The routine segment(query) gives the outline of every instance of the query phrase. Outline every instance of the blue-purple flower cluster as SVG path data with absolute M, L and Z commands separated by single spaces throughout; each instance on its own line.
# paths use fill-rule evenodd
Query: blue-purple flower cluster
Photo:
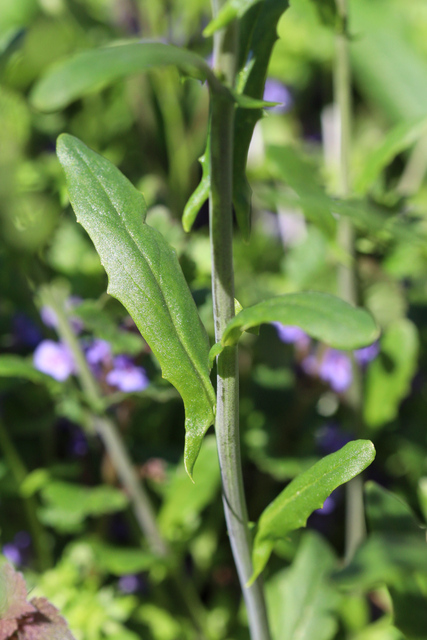
M 88 363 L 95 377 L 113 389 L 126 393 L 142 391 L 150 384 L 145 371 L 142 367 L 136 365 L 130 357 L 124 354 L 113 356 L 111 345 L 104 340 L 95 338 L 90 340 L 82 340 L 81 343 Z M 61 382 L 66 380 L 77 371 L 77 366 L 72 353 L 68 346 L 62 342 L 49 339 L 40 341 L 34 352 L 33 363 L 35 368 Z M 55 312 L 50 307 L 43 307 L 41 311 L 41 317 L 45 325 L 55 330 L 58 324 Z M 71 315 L 70 320 L 71 325 L 77 336 L 84 330 L 84 324 L 80 318 Z M 72 312 L 72 308 L 81 301 L 75 298 L 68 298 L 68 311 Z
M 273 322 L 279 338 L 282 342 L 294 345 L 298 355 L 301 368 L 306 375 L 318 378 L 327 383 L 334 392 L 343 393 L 350 387 L 353 379 L 353 366 L 351 357 L 347 352 L 321 346 L 314 350 L 309 336 L 299 327 Z M 363 370 L 379 353 L 379 345 L 378 341 L 366 347 L 353 351 L 354 359 Z

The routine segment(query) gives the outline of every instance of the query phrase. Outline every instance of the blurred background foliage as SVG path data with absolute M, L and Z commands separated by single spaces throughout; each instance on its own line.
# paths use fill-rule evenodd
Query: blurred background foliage
M 213 344 L 213 330 L 207 207 L 202 207 L 191 235 L 181 229 L 182 210 L 201 176 L 198 158 L 204 151 L 208 113 L 207 87 L 194 80 L 183 81 L 169 68 L 115 82 L 52 114 L 38 112 L 31 104 L 31 89 L 52 64 L 78 51 L 129 38 L 158 39 L 192 49 L 208 59 L 212 43 L 200 35 L 210 18 L 209 0 L 16 0 L 0 3 L 0 483 L 1 544 L 3 555 L 26 573 L 27 580 L 62 610 L 78 640 L 178 640 L 197 637 L 186 610 L 171 588 L 171 569 L 145 547 L 110 459 L 94 431 L 81 391 L 63 352 L 42 353 L 47 344 L 59 346 L 55 320 L 40 296 L 41 286 L 54 282 L 68 300 L 67 311 L 87 355 L 102 339 L 104 354 L 92 356 L 95 374 L 157 511 L 160 529 L 180 559 L 205 608 L 212 639 L 246 639 L 245 617 L 222 515 L 219 474 L 213 437 L 208 435 L 196 467 L 194 487 L 185 475 L 181 458 L 184 439 L 182 403 L 174 389 L 161 379 L 159 366 L 122 307 L 106 294 L 106 277 L 92 245 L 72 213 L 54 147 L 59 132 L 70 132 L 114 162 L 145 195 L 149 208 L 148 223 L 158 228 L 175 248 Z M 366 471 L 368 536 L 349 565 L 342 569 L 345 540 L 345 489 L 339 489 L 309 521 L 307 529 L 281 542 L 265 574 L 275 640 L 302 638 L 321 640 L 393 640 L 426 638 L 427 556 L 423 530 L 427 517 L 427 181 L 427 7 L 424 0 L 350 0 L 350 29 L 353 111 L 350 199 L 338 202 L 338 123 L 333 88 L 335 35 L 330 23 L 311 0 L 294 0 L 280 20 L 266 87 L 266 99 L 281 102 L 258 122 L 249 154 L 248 174 L 253 191 L 252 236 L 244 243 L 236 227 L 235 253 L 236 295 L 243 307 L 277 294 L 312 289 L 338 294 L 337 269 L 350 264 L 356 273 L 358 302 L 370 310 L 383 330 L 380 342 L 370 353 L 352 359 L 273 326 L 262 327 L 259 337 L 245 333 L 240 349 L 242 446 L 249 515 L 253 521 L 289 480 L 321 457 L 357 437 L 372 438 L 377 450 L 376 462 Z M 355 260 L 336 241 L 336 216 L 348 217 L 355 229 Z M 355 407 L 351 391 L 357 382 L 363 389 L 363 404 Z

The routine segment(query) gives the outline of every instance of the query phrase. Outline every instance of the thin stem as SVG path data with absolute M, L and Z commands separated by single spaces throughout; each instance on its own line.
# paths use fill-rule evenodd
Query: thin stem
M 341 27 L 336 36 L 336 50 L 334 74 L 335 101 L 338 107 L 340 136 L 339 155 L 339 195 L 344 198 L 348 197 L 351 191 L 350 180 L 351 134 L 352 111 L 351 88 L 351 73 L 347 30 L 348 18 L 348 7 L 347 0 L 335 0 L 340 19 Z M 352 558 L 357 548 L 366 536 L 366 530 L 363 499 L 363 483 L 360 475 L 346 484 L 346 523 L 345 562 L 348 563 Z M 357 291 L 354 242 L 354 232 L 350 221 L 344 218 L 339 221 L 338 236 L 338 241 L 341 246 L 352 259 L 349 265 L 340 264 L 338 272 L 338 288 L 341 297 L 352 304 L 357 305 Z M 359 373 L 353 363 L 354 380 L 349 393 L 349 400 L 357 416 L 360 410 L 362 399 L 362 393 Z
M 143 535 L 146 539 L 151 550 L 155 553 L 166 559 L 172 560 L 170 551 L 158 528 L 153 507 L 149 497 L 141 481 L 138 476 L 116 425 L 106 414 L 105 404 L 97 383 L 88 365 L 78 340 L 74 333 L 64 309 L 62 294 L 54 287 L 46 286 L 42 288 L 40 296 L 43 302 L 52 308 L 57 316 L 58 324 L 58 332 L 62 340 L 67 344 L 71 351 L 78 368 L 77 374 L 90 406 L 94 409 L 93 419 L 95 428 L 101 438 L 120 480 L 128 495 L 138 524 Z M 171 561 L 171 574 L 177 597 L 187 609 L 198 635 L 198 640 L 212 637 L 206 625 L 206 614 L 192 586 L 180 570 L 173 566 Z
M 247 609 L 251 640 L 269 640 L 270 636 L 262 585 L 259 579 L 250 587 L 245 587 L 253 572 L 251 557 L 251 540 L 242 475 L 239 432 L 239 390 L 237 356 L 237 347 L 227 347 L 217 359 L 217 409 L 215 426 L 223 489 L 223 503 L 230 542 Z M 228 322 L 234 315 L 234 281 L 232 247 L 232 173 L 234 105 L 229 101 L 215 94 L 212 98 L 211 117 L 211 174 L 210 223 L 212 266 L 212 284 L 216 341 L 219 341 Z M 228 29 L 218 32 L 214 40 L 214 69 L 230 85 L 234 84 L 237 41 L 237 27 L 233 23 Z M 218 3 L 214 3 L 214 13 L 218 8 Z
M 52 560 L 49 541 L 46 532 L 40 523 L 37 516 L 37 504 L 34 497 L 22 497 L 29 526 L 37 555 L 38 568 L 42 571 L 47 569 L 53 565 Z M 15 481 L 19 488 L 27 476 L 28 472 L 21 458 L 2 421 L 0 421 L 0 446 Z

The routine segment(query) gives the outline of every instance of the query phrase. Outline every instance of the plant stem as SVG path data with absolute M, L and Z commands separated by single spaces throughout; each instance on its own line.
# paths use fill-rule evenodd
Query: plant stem
M 351 133 L 352 111 L 351 88 L 351 73 L 347 30 L 348 18 L 348 7 L 347 0 L 335 0 L 340 21 L 340 27 L 336 37 L 336 50 L 334 74 L 335 101 L 338 107 L 340 138 L 338 167 L 339 171 L 339 196 L 346 199 L 351 193 L 350 178 Z M 363 484 L 361 476 L 357 476 L 346 485 L 346 522 L 345 563 L 350 562 L 356 550 L 366 535 L 363 495 Z M 354 242 L 354 232 L 351 222 L 344 218 L 339 221 L 338 236 L 338 242 L 350 257 L 351 261 L 349 265 L 340 265 L 338 271 L 338 289 L 341 297 L 353 305 L 357 305 L 357 291 Z M 349 400 L 357 416 L 360 412 L 362 400 L 362 395 L 360 375 L 353 362 L 353 383 L 349 393 Z
M 40 296 L 44 304 L 50 306 L 56 314 L 58 323 L 58 334 L 71 350 L 78 369 L 77 374 L 88 401 L 94 412 L 93 418 L 94 426 L 101 439 L 132 505 L 134 513 L 140 529 L 152 552 L 167 560 L 172 560 L 170 549 L 158 529 L 154 510 L 149 497 L 141 481 L 138 476 L 116 425 L 106 414 L 105 404 L 97 383 L 88 365 L 78 340 L 69 322 L 66 312 L 64 311 L 63 296 L 54 286 L 44 286 L 41 290 Z M 206 624 L 206 613 L 194 590 L 185 575 L 171 563 L 171 575 L 176 592 L 176 596 L 187 609 L 196 630 L 198 640 L 203 640 L 211 637 Z
M 217 406 L 215 426 L 223 489 L 223 503 L 230 542 L 247 609 L 251 640 L 269 640 L 270 636 L 262 584 L 259 579 L 249 588 L 245 586 L 252 574 L 251 543 L 241 464 L 239 429 L 239 389 L 237 355 L 237 347 L 227 347 L 217 359 Z M 212 266 L 212 285 L 216 341 L 220 340 L 226 325 L 234 315 L 234 281 L 232 247 L 232 192 L 234 106 L 232 102 L 214 94 L 211 99 L 211 172 L 210 223 Z M 227 29 L 217 32 L 214 38 L 214 69 L 230 86 L 234 86 L 237 43 L 237 26 L 233 22 Z M 214 16 L 218 9 L 218 3 L 214 2 Z
M 37 556 L 38 569 L 42 571 L 47 569 L 53 565 L 51 554 L 49 541 L 46 532 L 40 523 L 37 516 L 37 504 L 34 497 L 27 497 L 23 496 L 23 500 L 27 518 Z M 19 488 L 27 476 L 28 472 L 2 421 L 0 419 L 0 446 L 15 481 Z

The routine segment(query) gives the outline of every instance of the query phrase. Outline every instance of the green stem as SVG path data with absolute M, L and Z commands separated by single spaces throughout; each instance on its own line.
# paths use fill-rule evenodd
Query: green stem
M 338 167 L 339 173 L 339 196 L 345 198 L 349 196 L 351 191 L 350 169 L 352 106 L 351 93 L 351 71 L 347 30 L 348 18 L 348 7 L 347 0 L 335 0 L 340 19 L 341 27 L 336 36 L 336 50 L 334 76 L 335 99 L 339 112 L 340 146 Z M 363 486 L 362 477 L 358 476 L 346 484 L 346 522 L 345 563 L 350 562 L 357 548 L 366 536 L 363 496 Z M 338 289 L 341 297 L 355 306 L 357 303 L 357 290 L 354 243 L 354 232 L 351 222 L 344 218 L 339 221 L 338 236 L 338 242 L 350 257 L 351 261 L 348 265 L 340 264 L 338 272 Z M 353 362 L 354 381 L 348 395 L 348 399 L 354 410 L 356 417 L 360 412 L 362 397 L 360 376 Z
M 227 347 L 217 359 L 217 406 L 215 426 L 223 489 L 223 503 L 230 542 L 247 609 L 251 640 L 269 640 L 270 636 L 262 584 L 258 579 L 249 589 L 246 585 L 253 572 L 251 557 L 251 540 L 242 475 L 239 432 L 239 390 L 237 356 L 237 347 Z M 212 284 L 216 341 L 220 340 L 226 325 L 234 315 L 234 280 L 232 246 L 232 174 L 234 107 L 231 101 L 213 94 L 211 112 L 211 158 L 210 228 L 212 261 Z M 234 85 L 237 41 L 237 27 L 234 23 L 227 29 L 217 33 L 214 42 L 214 66 L 217 73 L 230 85 Z M 214 4 L 214 16 L 218 7 Z
M 78 340 L 74 333 L 64 308 L 64 298 L 60 291 L 53 286 L 46 286 L 41 289 L 40 296 L 43 303 L 51 307 L 57 316 L 58 326 L 58 334 L 71 350 L 78 369 L 77 375 L 88 402 L 94 411 L 93 421 L 96 430 L 101 438 L 120 480 L 130 500 L 139 527 L 151 550 L 167 560 L 171 560 L 171 552 L 161 534 L 158 528 L 153 507 L 149 497 L 135 470 L 117 426 L 106 414 L 106 404 L 103 399 L 97 383 L 88 365 Z M 196 629 L 198 640 L 212 637 L 206 625 L 206 614 L 194 590 L 182 572 L 174 567 L 172 562 L 172 578 L 177 598 L 183 602 Z
M 39 521 L 37 515 L 37 505 L 36 500 L 32 497 L 23 497 L 24 506 L 29 526 L 37 555 L 38 570 L 42 571 L 47 569 L 53 565 L 48 536 Z M 0 446 L 15 481 L 19 488 L 27 476 L 28 472 L 2 421 L 0 421 Z

